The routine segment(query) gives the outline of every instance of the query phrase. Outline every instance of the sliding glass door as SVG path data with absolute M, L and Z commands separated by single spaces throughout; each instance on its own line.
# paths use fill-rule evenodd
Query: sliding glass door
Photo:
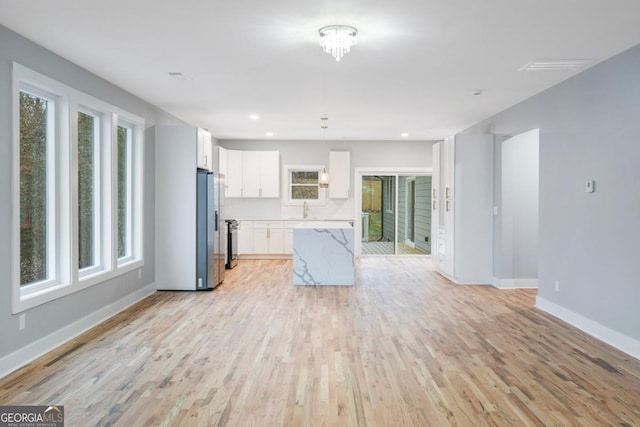
M 366 255 L 425 255 L 431 253 L 431 175 L 407 175 L 398 173 L 394 174 L 388 174 L 362 175 L 361 220 L 361 254 Z

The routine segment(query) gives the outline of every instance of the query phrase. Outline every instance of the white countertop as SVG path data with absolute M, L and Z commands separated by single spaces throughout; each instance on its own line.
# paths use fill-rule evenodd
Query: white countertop
M 293 217 L 277 218 L 272 218 L 235 218 L 236 220 L 241 221 L 286 221 L 290 222 L 294 221 L 301 222 L 351 222 L 355 220 L 352 218 L 297 218 Z
M 346 221 L 324 220 L 308 220 L 306 221 L 302 221 L 296 224 L 293 228 L 302 229 L 354 229 L 351 223 Z

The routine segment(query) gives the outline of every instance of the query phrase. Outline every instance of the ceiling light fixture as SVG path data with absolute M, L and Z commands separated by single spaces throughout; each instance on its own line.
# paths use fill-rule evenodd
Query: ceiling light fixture
M 404 133 L 401 133 L 401 137 L 408 137 L 409 135 L 410 134 L 406 132 L 402 132 Z
M 320 36 L 320 44 L 323 48 L 324 52 L 329 53 L 339 62 L 344 55 L 350 51 L 351 46 L 356 44 L 357 29 L 351 26 L 341 25 L 331 25 L 320 28 L 319 32 Z
M 268 137 L 272 137 L 274 136 L 273 132 L 267 132 L 264 134 Z
M 260 117 L 256 114 L 252 114 L 248 117 L 252 120 L 258 120 L 259 118 Z

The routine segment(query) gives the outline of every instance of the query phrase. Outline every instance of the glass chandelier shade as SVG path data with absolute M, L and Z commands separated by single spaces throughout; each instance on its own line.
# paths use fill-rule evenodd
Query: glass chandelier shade
M 339 62 L 344 55 L 350 51 L 351 46 L 356 44 L 357 29 L 353 27 L 344 25 L 331 25 L 319 29 L 320 39 L 320 44 L 323 48 L 324 52 L 329 53 Z

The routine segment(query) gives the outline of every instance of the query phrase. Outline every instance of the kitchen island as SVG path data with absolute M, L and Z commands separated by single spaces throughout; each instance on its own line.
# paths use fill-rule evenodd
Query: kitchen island
M 295 225 L 293 231 L 293 285 L 353 285 L 355 281 L 354 252 L 354 228 L 351 222 L 321 221 L 304 221 Z

